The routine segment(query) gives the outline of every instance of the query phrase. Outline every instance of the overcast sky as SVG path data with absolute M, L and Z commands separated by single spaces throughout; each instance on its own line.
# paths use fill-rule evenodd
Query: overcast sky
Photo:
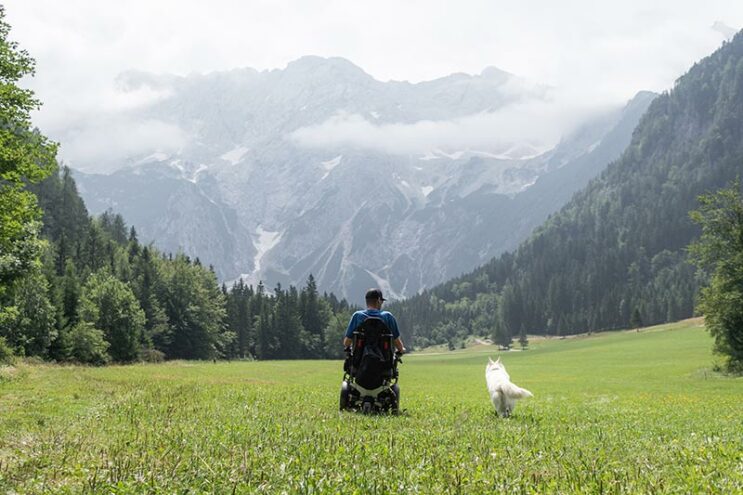
M 743 27 L 743 0 L 697 0 L 600 2 L 593 0 L 530 1 L 460 0 L 377 0 L 364 2 L 349 0 L 213 0 L 209 2 L 184 0 L 131 0 L 118 2 L 94 0 L 6 0 L 6 17 L 12 27 L 11 36 L 37 60 L 37 76 L 26 84 L 35 90 L 46 106 L 35 119 L 43 131 L 52 133 L 72 115 L 115 104 L 114 76 L 127 69 L 184 74 L 244 67 L 263 69 L 282 68 L 290 61 L 307 54 L 345 57 L 379 80 L 426 80 L 457 72 L 477 73 L 491 64 L 532 81 L 559 87 L 603 102 L 623 102 L 642 89 L 663 91 L 695 61 L 715 50 L 726 36 L 712 25 L 717 21 L 735 29 Z

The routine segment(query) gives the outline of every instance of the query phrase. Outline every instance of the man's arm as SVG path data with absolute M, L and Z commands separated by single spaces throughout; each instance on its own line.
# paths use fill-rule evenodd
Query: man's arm
M 392 314 L 388 313 L 389 317 L 390 331 L 391 329 L 394 339 L 393 343 L 400 354 L 405 353 L 405 348 L 402 340 L 400 334 L 397 324 L 396 320 Z
M 357 321 L 357 313 L 354 313 L 351 318 L 348 325 L 346 332 L 343 339 L 343 343 L 344 349 L 352 345 L 353 339 L 352 341 L 353 332 L 358 325 Z

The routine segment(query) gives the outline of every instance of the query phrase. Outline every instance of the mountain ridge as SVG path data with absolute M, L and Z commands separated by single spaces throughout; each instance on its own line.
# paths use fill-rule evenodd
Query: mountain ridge
M 559 193 L 550 192 L 537 208 L 525 203 L 526 214 L 507 204 L 541 178 L 582 158 L 585 174 L 596 174 L 629 140 L 629 130 L 611 134 L 624 117 L 639 118 L 637 112 L 612 109 L 591 117 L 545 154 L 544 143 L 525 140 L 480 147 L 432 148 L 420 153 L 396 153 L 387 148 L 373 148 L 396 134 L 429 139 L 430 127 L 447 136 L 452 130 L 465 135 L 473 127 L 486 130 L 499 123 L 486 120 L 491 112 L 521 100 L 543 105 L 547 89 L 528 87 L 522 92 L 516 77 L 494 68 L 485 69 L 482 76 L 459 75 L 416 84 L 378 81 L 346 61 L 322 59 L 323 70 L 312 79 L 292 77 L 288 72 L 311 68 L 318 60 L 309 56 L 283 71 L 223 73 L 194 77 L 157 76 L 152 89 L 169 95 L 131 113 L 139 119 L 158 119 L 196 135 L 184 149 L 151 150 L 117 163 L 118 170 L 109 176 L 75 172 L 83 196 L 94 213 L 113 207 L 135 225 L 144 239 L 157 240 L 162 249 L 196 254 L 213 265 L 222 280 L 231 280 L 241 276 L 251 283 L 297 283 L 313 272 L 320 288 L 349 298 L 371 285 L 385 285 L 390 295 L 402 298 L 474 267 L 521 239 L 545 216 L 558 208 L 573 185 L 564 180 Z M 306 146 L 292 138 L 302 128 L 315 138 L 341 130 L 358 140 L 367 132 L 382 133 L 367 147 L 332 141 L 321 146 Z M 465 238 L 472 247 L 483 238 L 467 219 L 475 217 L 493 225 L 495 239 L 477 248 L 467 247 L 464 252 L 451 246 Z M 520 218 L 515 238 L 508 240 L 509 228 L 492 218 L 507 214 L 488 206 L 488 198 L 507 208 L 510 219 Z M 338 67 L 361 78 L 361 84 L 326 74 Z M 436 129 L 436 118 L 450 118 L 442 131 Z M 647 106 L 650 97 L 642 92 L 635 101 Z M 136 79 L 133 75 L 128 84 L 136 91 Z M 515 80 L 515 87 L 499 90 Z

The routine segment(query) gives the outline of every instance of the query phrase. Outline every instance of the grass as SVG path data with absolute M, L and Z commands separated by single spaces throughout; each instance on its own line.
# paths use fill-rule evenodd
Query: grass
M 602 334 L 566 340 L 546 339 L 534 343 L 529 351 L 501 354 L 513 381 L 531 390 L 536 397 L 521 402 L 510 420 L 495 417 L 484 385 L 485 347 L 443 354 L 409 355 L 401 367 L 402 416 L 367 416 L 336 411 L 341 372 L 340 362 L 320 361 L 204 363 L 175 363 L 94 368 L 23 365 L 0 382 L 0 492 L 21 493 L 391 493 L 743 493 L 743 379 L 724 377 L 711 372 L 711 340 L 697 322 L 689 321 L 642 331 Z

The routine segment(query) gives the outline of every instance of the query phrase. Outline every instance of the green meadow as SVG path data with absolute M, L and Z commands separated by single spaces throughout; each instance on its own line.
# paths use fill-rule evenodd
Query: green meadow
M 484 383 L 486 357 L 500 354 L 486 345 L 460 351 L 406 356 L 399 370 L 403 413 L 398 416 L 369 416 L 337 412 L 338 392 L 342 374 L 340 361 L 186 362 L 96 368 L 26 364 L 0 370 L 0 492 L 5 493 L 695 493 L 743 493 L 743 379 L 722 376 L 712 371 L 711 339 L 695 319 L 636 332 L 618 332 L 566 339 L 535 340 L 527 352 L 500 352 L 513 381 L 536 395 L 519 403 L 511 419 L 495 417 Z

